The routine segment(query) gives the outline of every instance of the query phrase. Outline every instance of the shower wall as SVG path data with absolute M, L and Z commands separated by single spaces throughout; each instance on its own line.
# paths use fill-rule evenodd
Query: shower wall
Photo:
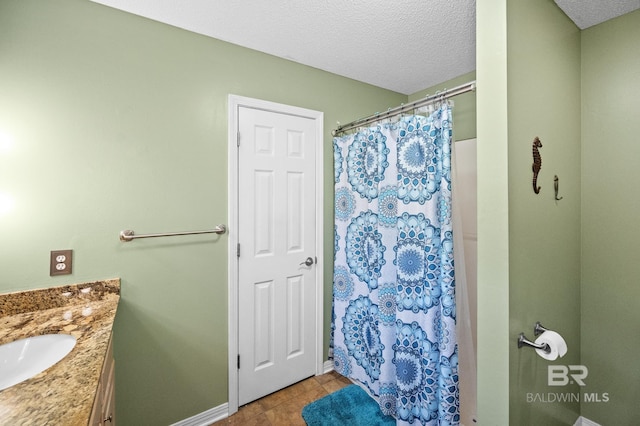
M 461 425 L 473 425 L 477 416 L 476 380 L 477 336 L 477 193 L 477 142 L 475 138 L 455 142 L 455 162 L 457 183 L 455 187 L 454 203 L 457 203 L 460 214 L 462 239 L 466 280 L 466 285 L 464 289 L 457 285 L 459 304 L 461 296 L 467 299 L 457 307 L 458 317 L 459 359 L 460 383 L 460 403 Z M 469 322 L 465 321 L 468 314 Z

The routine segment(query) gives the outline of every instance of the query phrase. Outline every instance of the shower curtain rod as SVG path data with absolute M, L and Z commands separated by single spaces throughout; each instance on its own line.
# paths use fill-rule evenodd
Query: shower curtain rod
M 475 91 L 476 87 L 476 82 L 475 80 L 447 90 L 445 90 L 437 94 L 431 95 L 408 104 L 403 104 L 399 106 L 382 113 L 377 113 L 373 115 L 353 121 L 344 125 L 339 125 L 336 129 L 332 130 L 332 135 L 335 136 L 346 131 L 397 115 L 421 107 L 438 100 L 444 100 L 471 91 Z

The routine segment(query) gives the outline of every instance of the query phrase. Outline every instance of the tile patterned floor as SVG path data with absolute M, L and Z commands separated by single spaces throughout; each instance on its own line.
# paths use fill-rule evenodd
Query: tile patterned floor
M 286 425 L 295 426 L 305 426 L 306 424 L 301 415 L 302 407 L 352 383 L 349 380 L 333 371 L 323 375 L 309 378 L 270 395 L 241 407 L 238 412 L 228 418 L 216 422 L 210 426 L 231 425 L 254 426 L 282 426 Z

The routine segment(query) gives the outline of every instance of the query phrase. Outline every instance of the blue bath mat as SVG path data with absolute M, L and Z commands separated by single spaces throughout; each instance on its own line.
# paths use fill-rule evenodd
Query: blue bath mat
M 383 415 L 376 401 L 357 385 L 350 385 L 303 407 L 302 415 L 308 426 L 334 426 L 338 425 L 361 426 L 383 426 L 396 424 L 394 417 Z

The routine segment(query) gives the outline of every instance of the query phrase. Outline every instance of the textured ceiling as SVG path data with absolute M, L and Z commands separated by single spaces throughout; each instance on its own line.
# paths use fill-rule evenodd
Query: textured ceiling
M 234 0 L 92 0 L 99 3 L 174 26 L 270 54 L 404 94 L 411 94 L 450 79 L 475 70 L 475 0 L 404 0 L 400 2 L 385 0 Z M 640 7 L 640 0 L 554 0 L 581 29 L 607 20 Z
M 589 27 L 633 11 L 640 8 L 640 0 L 555 0 L 555 2 L 573 21 L 580 29 L 585 29 Z
M 475 0 L 404 0 L 400 2 L 385 0 L 317 0 L 311 1 L 289 0 L 240 0 L 232 1 L 208 0 L 93 0 L 99 3 L 202 34 L 405 94 L 410 94 L 475 69 Z

